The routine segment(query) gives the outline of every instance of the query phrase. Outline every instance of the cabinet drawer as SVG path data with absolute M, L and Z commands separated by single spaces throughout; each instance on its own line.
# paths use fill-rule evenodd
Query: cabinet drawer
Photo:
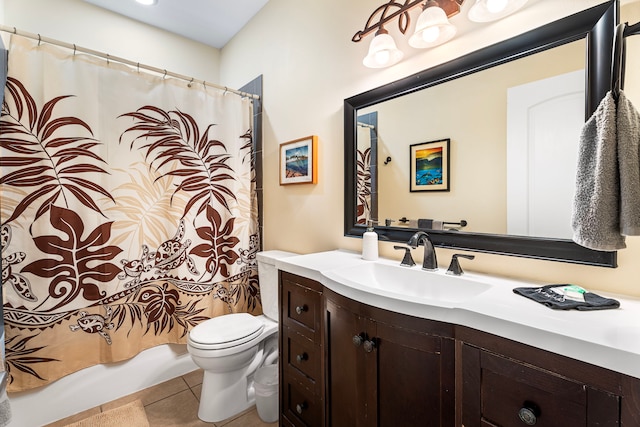
M 283 415 L 295 426 L 307 427 L 322 426 L 323 424 L 322 412 L 323 408 L 322 400 L 312 393 L 299 385 L 293 381 L 289 381 L 285 380 L 283 391 L 282 407 Z
M 549 372 L 534 368 L 528 365 L 487 353 L 482 353 L 481 359 L 482 369 L 481 396 L 482 418 L 501 427 L 521 427 L 525 425 L 518 414 L 523 411 L 523 416 L 535 416 L 536 427 L 557 426 L 575 426 L 586 425 L 587 391 L 584 385 Z
M 283 275 L 282 286 L 282 320 L 283 324 L 289 326 L 306 335 L 315 342 L 319 342 L 321 311 L 321 294 L 304 286 L 300 285 Z
M 304 337 L 287 327 L 284 327 L 283 346 L 283 359 L 286 369 L 292 369 L 302 374 L 306 377 L 315 385 L 320 378 L 320 370 L 322 353 L 320 347 L 316 345 Z

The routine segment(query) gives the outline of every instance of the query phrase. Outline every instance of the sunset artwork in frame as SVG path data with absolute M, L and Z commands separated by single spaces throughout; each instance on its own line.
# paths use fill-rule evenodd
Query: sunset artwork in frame
M 279 160 L 280 164 L 279 170 L 280 176 L 280 185 L 297 184 L 317 184 L 317 136 L 313 135 L 280 144 Z
M 450 165 L 449 156 L 450 138 L 410 145 L 410 192 L 429 191 L 449 191 L 449 167 Z

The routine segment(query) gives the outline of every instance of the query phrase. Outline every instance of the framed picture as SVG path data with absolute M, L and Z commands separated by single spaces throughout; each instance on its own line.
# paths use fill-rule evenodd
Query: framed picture
M 429 191 L 449 191 L 450 162 L 449 158 L 450 138 L 410 145 L 410 192 Z
M 305 184 L 309 183 L 313 184 L 317 184 L 317 136 L 306 137 L 280 144 L 280 151 L 279 155 L 280 167 L 280 185 L 295 184 Z

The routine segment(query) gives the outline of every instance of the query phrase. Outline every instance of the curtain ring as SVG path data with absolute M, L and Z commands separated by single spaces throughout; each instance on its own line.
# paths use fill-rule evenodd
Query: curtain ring
M 76 54 L 76 48 L 77 50 L 76 44 L 73 44 L 74 47 L 73 52 L 74 57 Z
M 192 88 L 192 84 L 194 80 L 193 76 L 188 84 L 189 89 L 191 86 Z
M 14 25 L 13 30 L 14 30 L 13 32 L 16 36 L 17 34 L 17 29 Z
M 38 46 L 40 46 L 41 42 L 41 36 L 42 35 L 38 34 Z
M 165 68 L 164 71 L 163 79 L 165 79 L 167 74 L 167 70 Z
M 206 81 L 203 80 L 203 87 L 206 91 Z
M 106 54 L 106 59 L 108 66 L 110 63 L 110 59 L 109 54 Z
M 137 71 L 139 74 L 140 70 L 140 64 L 138 61 L 137 66 Z
M 223 95 L 227 95 L 226 94 L 228 90 L 228 89 L 225 85 L 225 89 Z

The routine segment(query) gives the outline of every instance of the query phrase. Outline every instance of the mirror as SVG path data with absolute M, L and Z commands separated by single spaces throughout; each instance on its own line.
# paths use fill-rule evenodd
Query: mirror
M 451 248 L 612 267 L 616 266 L 616 253 L 592 251 L 573 243 L 567 221 L 571 213 L 575 145 L 568 148 L 556 143 L 540 148 L 540 154 L 553 149 L 553 168 L 565 176 L 552 176 L 546 183 L 563 182 L 562 191 L 554 190 L 555 199 L 549 199 L 550 191 L 542 190 L 535 194 L 524 194 L 519 162 L 532 163 L 519 153 L 517 126 L 518 109 L 512 110 L 528 91 L 540 92 L 538 84 L 554 80 L 571 92 L 572 106 L 574 127 L 565 132 L 575 134 L 609 89 L 611 49 L 615 19 L 615 2 L 608 2 L 449 62 L 345 100 L 345 236 L 362 236 L 367 218 L 378 219 L 376 230 L 382 240 L 405 243 L 417 228 L 426 228 L 436 246 Z M 433 184 L 447 179 L 446 191 L 431 191 L 430 185 L 410 186 L 416 172 L 410 170 L 421 150 L 437 147 L 448 161 L 440 176 L 430 178 Z M 531 226 L 532 211 L 520 213 L 527 200 L 543 200 L 539 206 L 564 205 L 564 214 L 555 209 L 553 220 L 540 221 Z M 500 81 L 500 89 L 489 86 L 490 81 Z M 548 59 L 559 66 L 542 65 Z M 471 92 L 473 98 L 457 102 Z M 501 93 L 500 97 L 489 97 L 493 93 Z M 506 102 L 508 97 L 510 107 L 507 113 Z M 447 139 L 446 147 L 438 142 Z M 441 184 L 432 188 L 444 189 Z M 477 113 L 470 117 L 466 113 Z

